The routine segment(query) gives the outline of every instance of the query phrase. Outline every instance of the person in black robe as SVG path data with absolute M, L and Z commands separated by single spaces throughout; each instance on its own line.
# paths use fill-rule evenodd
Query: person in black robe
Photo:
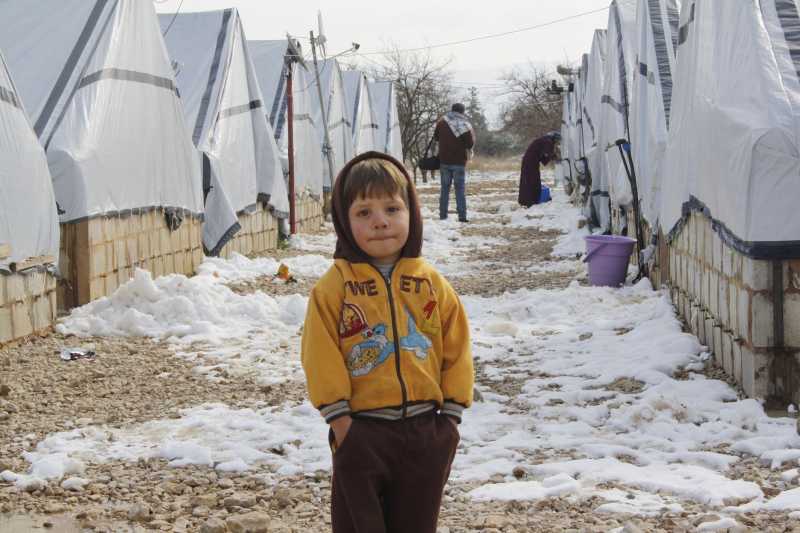
M 540 165 L 546 165 L 551 159 L 555 158 L 556 144 L 560 139 L 560 135 L 556 133 L 550 133 L 534 140 L 528 147 L 523 157 L 522 161 L 519 186 L 518 203 L 525 207 L 529 207 L 540 202 L 541 184 Z

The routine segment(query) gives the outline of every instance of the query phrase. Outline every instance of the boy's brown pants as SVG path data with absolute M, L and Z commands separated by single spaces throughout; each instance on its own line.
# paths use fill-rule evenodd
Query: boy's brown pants
M 333 533 L 435 533 L 442 495 L 459 439 L 458 431 L 446 416 L 432 412 L 399 421 L 389 421 L 361 418 L 354 419 L 348 434 L 333 456 L 332 500 L 331 509 Z

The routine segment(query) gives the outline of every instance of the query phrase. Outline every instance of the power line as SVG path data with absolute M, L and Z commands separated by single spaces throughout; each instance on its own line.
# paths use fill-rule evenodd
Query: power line
M 393 52 L 408 52 L 419 51 L 467 43 L 509 35 L 533 30 L 597 13 L 608 10 L 609 6 L 580 13 L 570 16 L 531 26 L 508 31 L 499 33 L 486 35 L 463 40 L 446 42 L 427 46 L 397 50 L 393 50 Z M 357 55 L 383 55 L 387 52 L 364 52 Z

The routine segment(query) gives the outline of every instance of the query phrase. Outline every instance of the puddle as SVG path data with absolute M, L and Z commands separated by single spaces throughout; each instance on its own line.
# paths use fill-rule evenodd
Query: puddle
M 33 515 L 11 514 L 0 514 L 0 533 L 16 533 L 39 532 L 47 531 L 61 533 L 80 533 L 83 531 L 77 521 L 68 515 Z

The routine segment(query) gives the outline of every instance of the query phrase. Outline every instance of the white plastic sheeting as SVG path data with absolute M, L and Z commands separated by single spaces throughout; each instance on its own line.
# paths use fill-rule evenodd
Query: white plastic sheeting
M 608 190 L 608 184 L 603 147 L 599 146 L 599 136 L 600 120 L 602 108 L 601 104 L 604 86 L 605 64 L 607 60 L 607 49 L 606 30 L 595 30 L 591 51 L 589 55 L 588 66 L 582 109 L 583 147 L 591 178 L 591 193 L 589 198 L 593 222 L 603 232 L 609 231 L 611 223 Z
M 308 193 L 318 199 L 322 192 L 324 170 L 322 160 L 322 145 L 311 115 L 312 99 L 318 98 L 313 81 L 313 75 L 308 69 L 308 63 L 304 66 L 297 61 L 302 60 L 299 44 L 293 43 L 291 48 L 286 38 L 282 40 L 248 40 L 251 57 L 265 102 L 264 112 L 272 127 L 275 139 L 280 152 L 284 175 L 288 176 L 288 119 L 287 76 L 291 71 L 292 79 L 292 88 L 295 188 L 296 194 Z
M 561 143 L 560 141 L 561 160 L 556 168 L 557 176 L 564 183 L 568 182 L 574 186 L 572 164 L 575 157 L 574 150 L 572 143 L 571 132 L 574 128 L 572 116 L 575 93 L 566 89 L 562 95 Z
M 378 127 L 377 132 L 378 150 L 392 156 L 402 163 L 403 157 L 402 139 L 394 83 L 390 81 L 374 81 L 369 84 Z
M 604 75 L 601 113 L 598 144 L 603 154 L 604 173 L 607 180 L 607 190 L 612 204 L 618 206 L 629 206 L 632 202 L 633 198 L 628 177 L 619 148 L 615 143 L 621 139 L 630 140 L 629 125 L 629 108 L 637 57 L 636 4 L 615 0 L 610 4 L 607 33 L 607 42 L 608 52 Z
M 0 192 L 0 244 L 10 245 L 10 256 L 0 259 L 0 270 L 8 270 L 9 263 L 20 261 L 33 257 L 47 255 L 58 258 L 59 246 L 59 227 L 54 194 L 45 156 L 26 114 L 9 73 L 3 55 L 0 51 Z
M 200 178 L 200 161 L 188 135 L 171 68 L 152 3 L 135 1 L 41 0 L 6 0 L 0 3 L 0 47 L 5 53 L 8 66 L 40 142 L 45 147 L 62 222 L 156 207 L 175 208 L 201 215 L 203 202 Z
M 278 150 L 272 130 L 264 114 L 264 103 L 247 46 L 240 18 L 236 8 L 198 13 L 160 14 L 159 19 L 173 64 L 187 122 L 192 126 L 192 141 L 204 155 L 203 174 L 204 190 L 208 191 L 203 236 L 204 245 L 211 255 L 216 255 L 239 228 L 237 214 L 254 210 L 258 201 L 264 201 L 278 218 L 285 218 L 289 212 L 288 197 Z
M 341 69 L 338 63 L 334 58 L 318 62 L 320 84 L 327 120 L 333 164 L 332 176 L 335 179 L 341 169 L 353 156 L 353 150 L 351 124 L 348 117 L 345 92 Z M 312 89 L 312 117 L 314 124 L 318 125 L 318 137 L 324 147 L 324 134 L 322 114 L 322 109 L 315 85 Z M 328 170 L 328 159 L 323 155 L 324 177 L 323 185 L 325 190 L 329 190 L 331 186 L 331 174 Z M 313 71 L 311 79 L 316 79 Z M 309 66 L 313 70 L 313 63 Z
M 378 145 L 377 132 L 378 127 L 367 79 L 363 72 L 357 70 L 343 71 L 343 78 L 348 114 L 352 130 L 354 155 L 376 150 L 383 151 Z
M 671 104 L 679 21 L 678 0 L 639 0 L 636 25 L 639 40 L 638 67 L 634 74 L 633 90 L 630 105 L 631 146 L 642 214 L 652 228 L 657 228 L 661 189 L 664 178 L 665 153 L 668 136 L 668 127 Z
M 800 194 L 800 85 L 798 81 L 800 38 L 800 19 L 796 0 L 742 0 L 735 2 L 721 2 L 713 0 L 690 0 L 682 6 L 677 65 L 672 102 L 665 182 L 662 192 L 661 224 L 666 232 L 675 231 L 688 209 L 701 209 L 714 220 L 714 228 L 727 242 L 753 258 L 800 257 L 800 210 L 796 207 Z

